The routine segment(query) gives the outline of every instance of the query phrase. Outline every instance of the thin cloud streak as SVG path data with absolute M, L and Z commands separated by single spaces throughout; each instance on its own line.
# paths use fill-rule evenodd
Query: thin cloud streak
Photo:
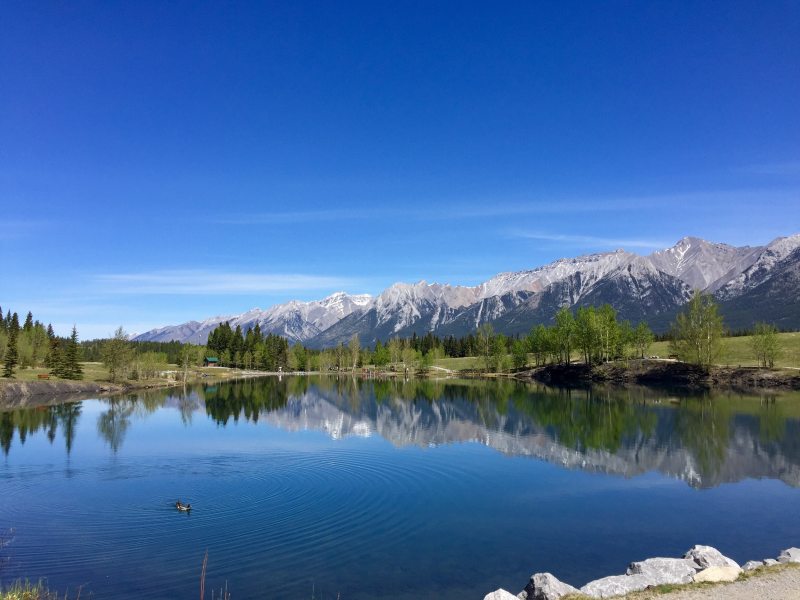
M 0 221 L 0 240 L 6 240 L 17 239 L 35 233 L 36 231 L 49 225 L 49 223 L 44 221 L 28 220 L 15 220 L 13 219 Z
M 660 240 L 623 239 L 578 235 L 541 233 L 524 231 L 512 231 L 508 233 L 512 237 L 553 242 L 558 242 L 570 246 L 609 247 L 659 249 L 665 248 L 671 245 Z
M 738 170 L 741 172 L 752 175 L 777 176 L 789 176 L 800 175 L 800 161 L 787 161 L 789 162 L 748 165 Z
M 279 211 L 268 213 L 238 214 L 212 218 L 210 222 L 222 225 L 253 226 L 297 223 L 397 219 L 425 222 L 430 221 L 512 217 L 530 215 L 558 215 L 632 210 L 661 209 L 679 206 L 701 206 L 722 201 L 732 205 L 744 202 L 788 202 L 800 198 L 800 190 L 748 189 L 720 190 L 610 198 L 599 197 L 591 200 L 566 200 L 562 199 L 530 200 L 521 199 L 510 205 L 506 195 L 504 204 L 489 198 L 480 203 L 472 202 L 468 204 L 444 204 L 430 201 L 431 208 L 414 206 L 397 208 L 375 207 L 288 211 Z M 772 168 L 789 174 L 796 167 L 792 162 L 781 165 L 763 165 L 763 169 Z
M 450 205 L 433 208 L 358 208 L 260 213 L 249 215 L 236 215 L 212 220 L 214 223 L 226 225 L 263 225 L 308 222 L 356 220 L 360 221 L 393 218 L 421 221 L 435 221 L 459 219 L 469 219 L 529 215 L 554 215 L 581 212 L 602 212 L 641 207 L 641 203 L 578 203 L 562 202 L 532 203 L 516 205 L 492 205 L 488 200 L 485 206 L 464 206 Z
M 178 295 L 244 295 L 258 293 L 298 292 L 339 288 L 353 285 L 355 281 L 346 278 L 305 274 L 249 273 L 211 271 L 207 270 L 182 270 L 178 271 L 159 271 L 140 273 L 107 274 L 95 276 L 94 281 L 104 293 L 117 294 Z

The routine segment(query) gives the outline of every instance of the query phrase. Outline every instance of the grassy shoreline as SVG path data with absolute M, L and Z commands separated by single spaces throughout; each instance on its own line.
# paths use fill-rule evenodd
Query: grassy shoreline
M 0 402 L 31 396 L 62 396 L 80 394 L 96 394 L 109 395 L 149 389 L 179 387 L 183 385 L 210 384 L 247 378 L 281 375 L 327 375 L 371 378 L 482 379 L 511 378 L 569 387 L 600 383 L 631 384 L 696 388 L 777 389 L 800 390 L 800 368 L 785 364 L 795 360 L 793 351 L 775 368 L 769 369 L 728 361 L 737 366 L 716 365 L 706 369 L 664 358 L 620 360 L 589 367 L 577 362 L 567 365 L 548 365 L 502 372 L 488 372 L 481 369 L 481 359 L 477 357 L 449 358 L 438 359 L 428 370 L 406 369 L 401 365 L 381 368 L 366 366 L 353 370 L 322 372 L 273 372 L 244 370 L 225 367 L 192 367 L 184 380 L 184 373 L 173 364 L 157 378 L 111 382 L 107 369 L 100 363 L 82 363 L 84 379 L 75 381 L 49 377 L 47 368 L 20 368 L 12 379 L 0 379 Z M 741 359 L 747 338 L 730 338 L 738 340 L 738 351 L 731 357 Z M 800 334 L 783 334 L 800 343 Z M 655 350 L 666 349 L 666 342 L 658 342 Z

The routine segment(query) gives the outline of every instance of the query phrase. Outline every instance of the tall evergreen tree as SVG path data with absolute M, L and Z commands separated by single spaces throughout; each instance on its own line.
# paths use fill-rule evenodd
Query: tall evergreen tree
M 4 364 L 3 377 L 8 378 L 13 377 L 15 368 L 18 362 L 18 346 L 17 346 L 19 330 L 19 322 L 17 313 L 14 313 L 10 320 L 10 324 L 8 330 L 8 339 L 7 346 L 4 358 Z
M 23 326 L 23 331 L 28 332 L 32 331 L 33 325 L 33 319 L 32 312 L 29 311 L 27 314 L 26 319 Z
M 83 375 L 82 368 L 79 361 L 79 354 L 80 350 L 78 342 L 77 328 L 73 326 L 71 336 L 67 342 L 64 354 L 64 378 L 73 380 L 82 379 Z
M 50 375 L 58 377 L 64 377 L 64 359 L 61 347 L 61 341 L 54 334 L 49 341 L 49 348 L 45 363 L 46 367 L 49 369 Z

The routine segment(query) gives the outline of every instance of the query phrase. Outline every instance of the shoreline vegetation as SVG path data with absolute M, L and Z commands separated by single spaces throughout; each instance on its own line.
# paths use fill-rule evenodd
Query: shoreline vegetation
M 98 378 L 76 381 L 53 379 L 38 379 L 35 371 L 28 373 L 24 379 L 0 380 L 0 404 L 6 405 L 31 397 L 57 397 L 65 399 L 80 395 L 114 395 L 149 389 L 182 387 L 186 385 L 209 384 L 257 377 L 326 375 L 336 377 L 356 377 L 370 379 L 510 379 L 522 382 L 536 382 L 555 387 L 585 387 L 595 384 L 638 385 L 696 390 L 710 389 L 759 390 L 781 391 L 800 390 L 800 369 L 783 368 L 735 367 L 716 365 L 705 367 L 668 359 L 634 359 L 591 365 L 582 363 L 552 364 L 526 369 L 498 372 L 469 368 L 458 370 L 434 366 L 425 370 L 405 369 L 380 369 L 369 366 L 353 370 L 331 371 L 251 371 L 219 367 L 209 367 L 192 371 L 185 381 L 178 370 L 166 371 L 163 377 L 135 381 L 113 382 L 98 372 L 98 364 L 84 363 L 85 370 L 97 373 Z
M 176 342 L 132 342 L 121 326 L 109 339 L 79 342 L 75 326 L 69 338 L 61 338 L 28 313 L 22 325 L 17 314 L 0 310 L 0 361 L 4 375 L 0 383 L 0 400 L 33 395 L 89 393 L 110 394 L 157 387 L 169 387 L 235 378 L 290 374 L 323 374 L 380 378 L 493 378 L 506 377 L 566 387 L 605 383 L 697 388 L 727 387 L 738 388 L 800 389 L 800 333 L 781 333 L 772 325 L 758 322 L 748 335 L 728 336 L 713 298 L 697 292 L 677 317 L 669 335 L 658 341 L 646 323 L 633 324 L 619 320 L 615 309 L 609 305 L 559 309 L 550 326 L 536 324 L 527 335 L 512 338 L 495 332 L 491 324 L 485 323 L 472 333 L 460 338 L 440 338 L 431 333 L 406 339 L 393 338 L 366 348 L 355 334 L 348 343 L 317 351 L 271 333 L 263 333 L 258 324 L 246 331 L 225 322 L 210 332 L 206 346 Z

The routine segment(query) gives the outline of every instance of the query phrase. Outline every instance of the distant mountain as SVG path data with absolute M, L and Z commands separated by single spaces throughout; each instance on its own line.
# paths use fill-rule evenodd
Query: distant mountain
M 734 295 L 721 302 L 721 311 L 725 318 L 726 325 L 732 329 L 745 329 L 751 327 L 754 321 L 764 321 L 772 323 L 781 329 L 797 329 L 800 322 L 800 248 L 795 248 L 788 256 L 776 262 L 774 267 L 767 272 L 757 268 L 757 274 L 752 272 L 751 284 L 738 295 Z
M 477 286 L 454 286 L 436 283 L 395 283 L 376 297 L 339 292 L 319 301 L 305 302 L 292 301 L 263 310 L 253 309 L 240 315 L 222 316 L 153 330 L 137 336 L 135 340 L 205 342 L 210 331 L 225 321 L 246 330 L 258 323 L 262 331 L 278 334 L 313 347 L 328 347 L 347 341 L 355 334 L 365 344 L 414 334 L 465 335 L 484 323 L 492 323 L 497 331 L 509 334 L 526 333 L 534 324 L 551 322 L 558 308 L 611 304 L 622 318 L 634 323 L 645 320 L 656 330 L 664 330 L 696 288 L 716 295 L 731 328 L 745 328 L 760 320 L 774 322 L 782 328 L 800 328 L 797 265 L 800 234 L 776 239 L 766 246 L 736 247 L 686 236 L 673 247 L 642 256 L 622 250 L 561 259 L 531 270 L 501 273 Z
M 209 333 L 220 324 L 228 321 L 234 329 L 238 324 L 245 331 L 253 327 L 258 323 L 263 333 L 274 333 L 296 342 L 304 342 L 316 336 L 353 312 L 363 309 L 373 300 L 370 295 L 349 295 L 343 292 L 337 292 L 319 301 L 304 302 L 292 301 L 263 310 L 255 308 L 239 315 L 213 317 L 202 322 L 192 321 L 179 325 L 152 330 L 134 337 L 135 341 L 169 341 L 174 340 L 202 344 L 206 343 Z
M 685 237 L 671 248 L 655 252 L 649 256 L 649 260 L 657 269 L 682 280 L 693 289 L 715 291 L 752 264 L 763 249 L 759 247 L 753 248 L 747 246 L 738 248 L 725 244 L 713 243 L 694 237 Z

